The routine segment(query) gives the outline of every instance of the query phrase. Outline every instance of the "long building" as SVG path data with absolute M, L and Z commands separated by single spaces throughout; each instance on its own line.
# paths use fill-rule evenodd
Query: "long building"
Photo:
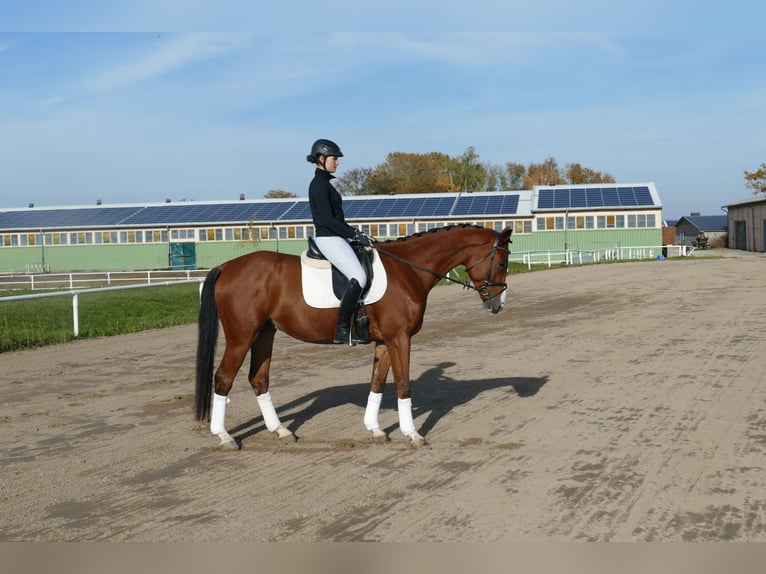
M 314 234 L 307 197 L 299 198 L 105 205 L 15 208 L 0 210 L 0 273 L 54 271 L 177 269 L 207 268 L 250 251 L 265 249 L 297 254 L 306 248 L 306 238 Z M 653 182 L 633 184 L 605 184 L 538 186 L 531 190 L 465 193 L 437 193 L 383 196 L 350 196 L 343 198 L 346 219 L 380 241 L 390 240 L 450 224 L 471 223 L 499 230 L 509 225 L 514 228 L 512 252 L 540 252 L 548 250 L 584 251 L 608 248 L 662 246 L 662 205 Z

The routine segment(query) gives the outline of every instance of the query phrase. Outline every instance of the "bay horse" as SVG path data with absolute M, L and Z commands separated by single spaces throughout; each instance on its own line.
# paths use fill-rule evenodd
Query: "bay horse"
M 222 263 L 209 271 L 204 282 L 199 312 L 196 375 L 196 420 L 210 420 L 210 431 L 219 438 L 223 446 L 239 448 L 225 428 L 225 409 L 234 380 L 249 350 L 250 362 L 248 379 L 254 391 L 267 429 L 282 439 L 295 441 L 295 435 L 280 423 L 269 390 L 269 373 L 275 334 L 278 329 L 301 341 L 331 345 L 339 309 L 318 309 L 306 305 L 302 293 L 300 256 L 266 251 L 257 251 Z M 378 413 L 388 373 L 391 369 L 398 401 L 399 428 L 414 448 L 428 445 L 413 424 L 410 376 L 411 339 L 422 327 L 428 293 L 441 279 L 450 279 L 478 292 L 485 308 L 493 314 L 504 308 L 511 227 L 498 232 L 479 226 L 460 224 L 431 230 L 395 240 L 374 243 L 387 275 L 387 288 L 380 300 L 366 306 L 369 319 L 370 342 L 374 342 L 374 357 L 370 391 L 363 422 L 375 443 L 389 440 L 378 424 Z M 225 351 L 213 378 L 214 358 L 220 320 L 225 336 Z M 451 279 L 446 274 L 462 264 L 471 281 L 462 282 Z

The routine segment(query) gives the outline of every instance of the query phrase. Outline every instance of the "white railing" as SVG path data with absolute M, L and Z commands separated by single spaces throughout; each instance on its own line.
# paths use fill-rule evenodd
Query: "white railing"
M 667 250 L 668 256 L 673 257 L 691 255 L 692 251 L 686 245 L 676 245 L 674 246 L 654 246 L 616 247 L 587 250 L 568 249 L 519 252 L 512 252 L 509 260 L 521 262 L 531 270 L 533 265 L 544 265 L 550 268 L 555 264 L 564 264 L 568 265 L 592 263 L 597 263 L 601 261 L 630 260 L 636 260 L 664 258 L 663 250 Z
M 121 271 L 63 272 L 8 275 L 0 275 L 0 290 L 10 290 L 23 289 L 27 290 L 50 289 L 75 289 L 85 287 L 106 287 L 137 284 L 154 285 L 161 284 L 168 281 L 204 279 L 207 270 L 162 271 L 158 270 L 148 270 L 146 271 Z
M 0 302 L 24 300 L 61 296 L 71 296 L 73 309 L 73 325 L 75 338 L 79 336 L 79 295 L 88 293 L 114 291 L 121 290 L 152 287 L 176 285 L 195 283 L 199 283 L 199 291 L 201 297 L 204 279 L 203 278 L 161 282 L 149 284 L 136 284 L 119 286 L 62 291 L 16 296 L 0 297 Z

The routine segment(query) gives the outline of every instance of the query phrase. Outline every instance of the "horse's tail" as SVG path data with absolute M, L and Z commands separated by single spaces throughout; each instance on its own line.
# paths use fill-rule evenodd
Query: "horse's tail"
M 198 318 L 198 336 L 196 374 L 196 392 L 195 396 L 196 412 L 196 420 L 201 421 L 209 418 L 213 385 L 213 373 L 215 354 L 219 325 L 219 316 L 215 298 L 215 285 L 221 272 L 220 267 L 214 267 L 208 273 L 204 282 L 201 297 L 200 308 Z

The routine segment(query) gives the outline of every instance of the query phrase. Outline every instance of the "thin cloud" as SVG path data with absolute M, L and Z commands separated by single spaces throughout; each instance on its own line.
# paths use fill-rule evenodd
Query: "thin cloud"
M 160 41 L 154 50 L 135 61 L 127 63 L 102 71 L 84 79 L 80 90 L 84 93 L 101 93 L 142 83 L 188 67 L 198 62 L 216 58 L 240 49 L 244 44 L 244 37 L 235 35 L 188 34 L 179 36 L 171 36 L 165 41 Z

